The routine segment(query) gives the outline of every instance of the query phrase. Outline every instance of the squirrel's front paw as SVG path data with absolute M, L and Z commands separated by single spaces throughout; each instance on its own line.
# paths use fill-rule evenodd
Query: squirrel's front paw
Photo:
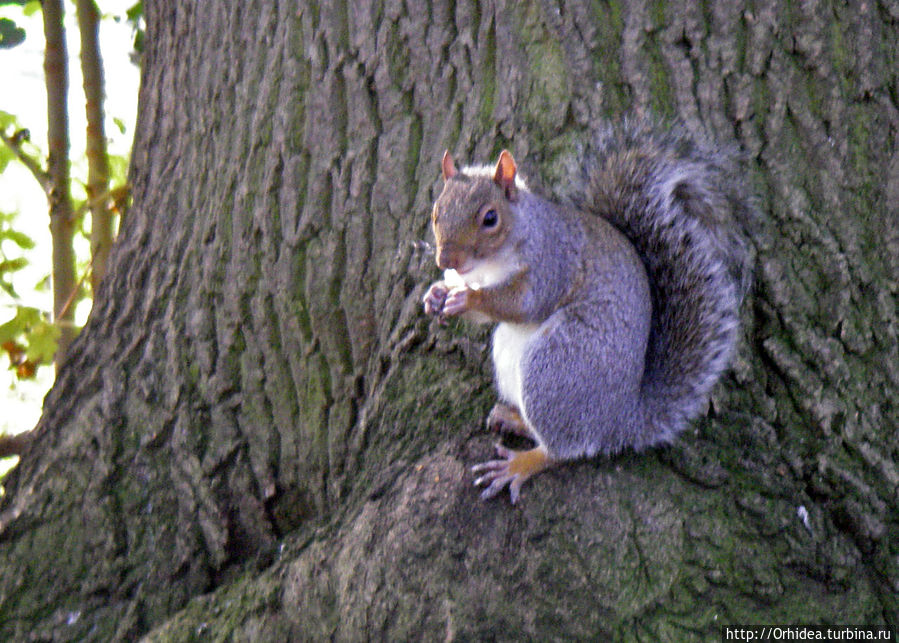
M 442 312 L 443 316 L 453 316 L 463 314 L 471 309 L 472 290 L 465 286 L 452 288 L 446 296 Z
M 498 494 L 502 489 L 508 485 L 512 504 L 516 503 L 519 497 L 522 484 L 529 478 L 549 466 L 551 462 L 544 447 L 540 446 L 526 451 L 514 451 L 497 443 L 496 452 L 501 459 L 489 461 L 472 467 L 472 472 L 484 474 L 475 480 L 474 485 L 479 486 L 488 485 L 481 493 L 481 498 L 486 500 Z
M 424 312 L 428 315 L 439 315 L 443 314 L 444 305 L 448 295 L 449 289 L 444 282 L 437 282 L 432 284 L 423 298 Z

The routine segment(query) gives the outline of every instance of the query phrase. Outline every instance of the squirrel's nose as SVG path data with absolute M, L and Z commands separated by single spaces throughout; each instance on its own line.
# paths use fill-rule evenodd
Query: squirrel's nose
M 439 268 L 443 270 L 450 269 L 458 269 L 463 263 L 462 257 L 460 252 L 454 248 L 445 246 L 442 246 L 437 248 L 436 261 Z

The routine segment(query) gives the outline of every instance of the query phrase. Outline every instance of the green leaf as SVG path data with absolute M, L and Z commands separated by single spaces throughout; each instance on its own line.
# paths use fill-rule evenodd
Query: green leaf
M 126 15 L 128 20 L 134 22 L 141 19 L 143 16 L 143 1 L 137 2 L 133 5 L 126 11 Z
M 60 333 L 59 328 L 46 317 L 39 309 L 25 306 L 18 306 L 14 317 L 0 326 L 0 344 L 12 341 L 25 346 L 25 352 L 27 359 L 36 364 L 47 364 L 51 363 L 56 350 Z
M 25 30 L 19 27 L 13 20 L 6 18 L 0 18 L 0 49 L 8 49 L 16 46 L 22 43 L 25 38 Z
M 28 265 L 27 259 L 21 257 L 19 258 L 4 260 L 0 260 L 0 274 L 5 273 L 14 272 L 20 270 Z
M 7 293 L 10 297 L 17 300 L 19 296 L 11 283 L 0 278 L 0 289 Z
M 49 292 L 51 289 L 51 277 L 48 273 L 35 283 L 34 290 L 38 292 Z
M 144 45 L 145 33 L 143 30 L 137 30 L 134 37 L 133 46 L 134 51 L 138 53 L 143 53 L 144 49 Z
M 125 134 L 127 129 L 125 122 L 119 118 L 113 117 L 113 122 L 119 130 L 121 134 Z
M 14 131 L 19 131 L 21 128 L 16 116 L 7 112 L 0 110 L 0 130 L 12 137 Z M 4 170 L 8 163 L 16 158 L 12 150 L 4 144 L 0 144 L 0 173 Z
M 18 306 L 14 317 L 0 326 L 0 344 L 17 339 L 32 325 L 41 321 L 41 314 L 39 310 L 32 307 Z
M 126 157 L 118 155 L 108 155 L 108 162 L 110 182 L 111 185 L 122 185 L 127 182 L 128 164 L 128 160 Z
M 23 6 L 23 12 L 25 16 L 30 16 L 36 13 L 42 9 L 40 0 L 26 0 L 21 3 Z
M 17 126 L 17 119 L 14 115 L 4 111 L 0 109 L 0 129 L 6 130 L 10 125 Z
M 31 326 L 26 336 L 27 344 L 26 351 L 26 355 L 31 362 L 46 364 L 52 362 L 52 360 L 57 348 L 60 331 L 56 325 L 42 318 L 38 323 Z
M 35 248 L 35 243 L 33 239 L 21 231 L 11 229 L 5 230 L 0 229 L 0 240 L 8 239 L 14 243 L 20 248 L 25 250 L 29 250 Z
M 5 145 L 1 145 L 0 148 L 0 174 L 4 171 L 9 162 L 15 159 L 14 153 Z

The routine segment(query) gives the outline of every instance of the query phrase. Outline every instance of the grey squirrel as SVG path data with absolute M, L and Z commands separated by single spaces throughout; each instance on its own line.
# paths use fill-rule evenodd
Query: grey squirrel
M 498 322 L 491 347 L 499 400 L 487 419 L 492 429 L 525 435 L 537 444 L 530 450 L 514 451 L 497 444 L 498 458 L 473 467 L 483 498 L 491 498 L 508 485 L 513 504 L 527 478 L 561 461 L 669 443 L 703 407 L 711 388 L 728 365 L 738 336 L 739 308 L 749 281 L 750 253 L 742 228 L 754 211 L 737 170 L 734 155 L 699 145 L 677 128 L 661 129 L 644 119 L 598 128 L 581 153 L 581 171 L 572 178 L 566 205 L 551 203 L 528 189 L 510 152 L 503 150 L 495 166 L 457 168 L 447 151 L 442 160 L 444 187 L 431 212 L 438 267 L 445 270 L 444 278 L 430 286 L 423 301 L 426 314 Z

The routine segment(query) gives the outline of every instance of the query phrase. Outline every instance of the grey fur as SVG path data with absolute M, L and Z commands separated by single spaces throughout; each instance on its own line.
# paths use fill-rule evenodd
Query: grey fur
M 631 445 L 637 447 L 670 441 L 703 408 L 709 392 L 729 363 L 737 340 L 740 304 L 750 281 L 751 256 L 743 230 L 757 214 L 738 170 L 738 154 L 728 150 L 716 150 L 698 144 L 678 128 L 659 129 L 644 120 L 601 128 L 583 152 L 582 174 L 570 187 L 571 198 L 578 209 L 603 217 L 624 232 L 636 248 L 646 266 L 653 293 L 653 318 L 641 393 L 646 427 Z

